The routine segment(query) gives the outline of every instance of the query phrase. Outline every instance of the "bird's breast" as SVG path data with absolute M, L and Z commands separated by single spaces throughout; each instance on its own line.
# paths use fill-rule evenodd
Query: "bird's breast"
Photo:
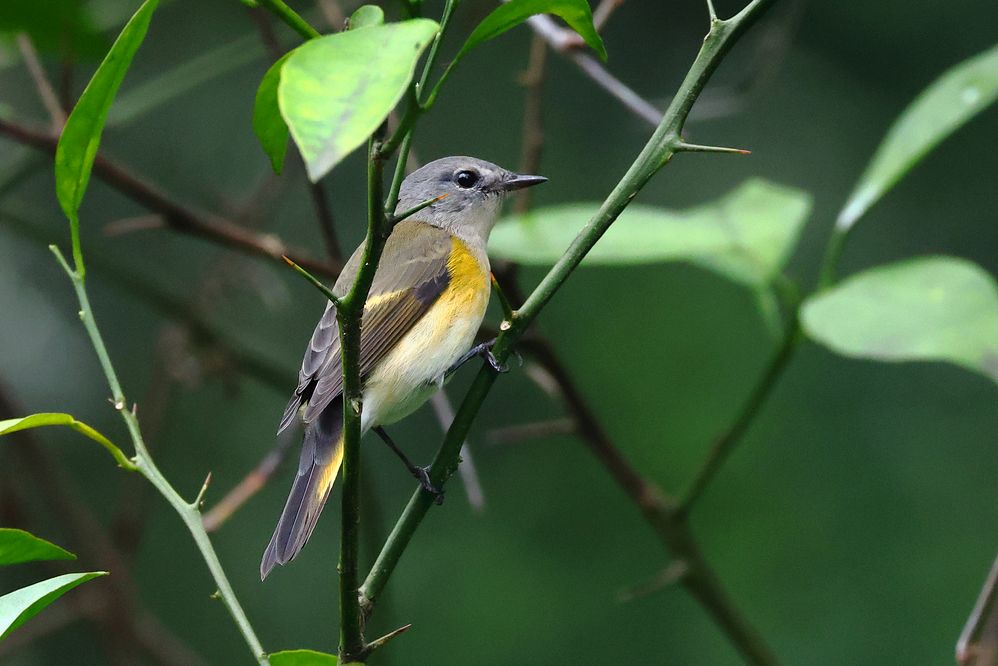
M 485 314 L 490 292 L 488 267 L 458 237 L 452 237 L 452 245 L 448 263 L 449 280 L 446 288 L 426 313 L 386 356 L 365 382 L 364 403 L 364 420 L 372 424 L 389 424 L 404 417 L 419 407 L 442 383 L 445 373 L 472 345 Z

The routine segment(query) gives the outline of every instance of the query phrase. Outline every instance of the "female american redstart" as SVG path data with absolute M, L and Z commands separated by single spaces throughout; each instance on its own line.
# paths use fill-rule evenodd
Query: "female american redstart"
M 514 174 L 492 163 L 469 157 L 448 157 L 431 162 L 406 177 L 401 186 L 397 214 L 432 198 L 448 195 L 395 226 L 387 240 L 365 306 L 361 324 L 360 371 L 363 385 L 361 431 L 392 423 L 412 413 L 440 387 L 448 370 L 470 350 L 485 313 L 490 294 L 490 267 L 485 248 L 506 192 L 546 182 L 546 177 Z M 276 564 L 286 564 L 298 554 L 308 540 L 329 495 L 342 460 L 342 372 L 336 312 L 330 302 L 316 327 L 305 353 L 296 390 L 286 409 L 278 430 L 279 435 L 301 415 L 305 428 L 298 470 L 287 501 L 261 563 L 261 578 L 265 578 Z M 363 245 L 352 254 L 331 291 L 341 297 L 355 281 L 363 253 Z

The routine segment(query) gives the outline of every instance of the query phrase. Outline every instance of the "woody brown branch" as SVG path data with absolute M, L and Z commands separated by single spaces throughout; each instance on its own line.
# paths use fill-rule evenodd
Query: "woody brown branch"
M 173 230 L 254 256 L 260 256 L 283 264 L 282 256 L 286 255 L 311 272 L 328 277 L 335 277 L 343 265 L 337 262 L 317 260 L 296 249 L 290 248 L 277 236 L 252 232 L 229 220 L 201 213 L 172 199 L 152 184 L 131 173 L 125 168 L 99 153 L 94 162 L 93 173 L 104 182 L 136 203 L 162 216 L 167 226 Z M 54 155 L 59 140 L 56 135 L 4 119 L 0 119 L 0 133 L 24 145 L 30 146 Z

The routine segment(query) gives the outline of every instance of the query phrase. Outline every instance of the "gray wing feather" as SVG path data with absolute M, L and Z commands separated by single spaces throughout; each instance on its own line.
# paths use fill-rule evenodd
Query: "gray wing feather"
M 448 260 L 452 244 L 451 236 L 445 231 L 418 221 L 407 220 L 396 226 L 386 244 L 368 299 L 387 294 L 396 294 L 366 309 L 362 321 L 360 357 L 361 375 L 365 376 L 425 313 L 449 284 Z M 313 421 L 320 412 L 342 392 L 342 378 L 338 330 L 335 309 L 329 303 L 315 329 L 304 356 L 296 389 L 283 414 L 278 433 L 290 426 L 303 404 L 307 405 L 304 416 L 305 423 Z M 355 279 L 363 252 L 363 244 L 351 257 L 333 288 L 335 295 L 345 294 Z

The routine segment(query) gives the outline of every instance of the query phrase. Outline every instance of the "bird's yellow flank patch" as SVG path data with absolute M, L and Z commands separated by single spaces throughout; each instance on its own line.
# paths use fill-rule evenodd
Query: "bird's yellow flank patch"
M 487 293 L 488 283 L 484 269 L 462 240 L 453 235 L 452 240 L 452 249 L 448 262 L 448 268 L 450 275 L 450 284 L 447 291 L 449 296 L 456 301 L 458 306 L 463 302 L 469 305 L 474 301 L 481 298 L 484 284 Z

